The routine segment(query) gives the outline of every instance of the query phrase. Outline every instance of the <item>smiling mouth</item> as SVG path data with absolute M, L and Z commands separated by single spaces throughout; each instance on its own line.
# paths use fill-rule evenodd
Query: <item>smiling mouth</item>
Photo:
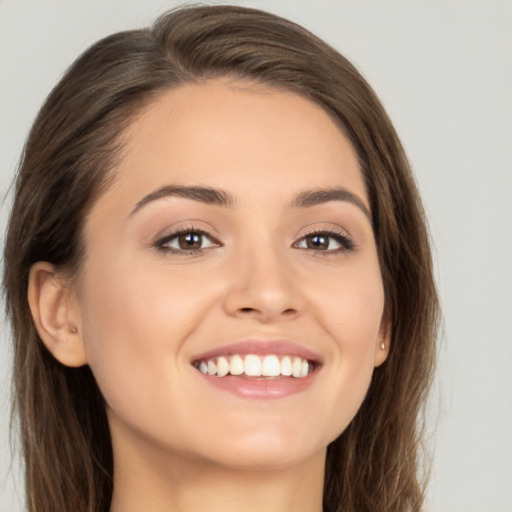
M 222 378 L 229 375 L 242 377 L 249 379 L 271 379 L 294 378 L 306 378 L 315 368 L 314 362 L 296 355 L 286 355 L 280 356 L 271 354 L 263 356 L 252 354 L 242 355 L 234 354 L 226 357 L 223 356 L 193 361 L 193 366 L 203 374 Z

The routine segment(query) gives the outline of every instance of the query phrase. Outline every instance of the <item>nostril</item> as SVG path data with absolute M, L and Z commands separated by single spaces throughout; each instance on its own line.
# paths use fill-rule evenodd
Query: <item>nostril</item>
M 297 311 L 296 310 L 292 308 L 287 308 L 289 309 L 283 310 L 281 314 L 285 316 L 291 316 L 295 315 Z M 247 307 L 243 307 L 238 310 L 242 313 L 253 313 L 258 310 L 254 309 L 256 308 Z

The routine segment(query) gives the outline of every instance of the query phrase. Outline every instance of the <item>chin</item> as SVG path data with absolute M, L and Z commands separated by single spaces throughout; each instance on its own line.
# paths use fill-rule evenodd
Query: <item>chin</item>
M 236 435 L 229 436 L 225 443 L 219 441 L 218 437 L 215 444 L 208 447 L 206 458 L 215 463 L 227 469 L 246 470 L 262 470 L 269 471 L 290 469 L 312 459 L 320 457 L 323 462 L 325 458 L 326 448 L 331 439 L 322 439 L 317 431 L 315 436 L 305 436 L 303 432 L 277 431 L 268 427 L 253 431 L 244 436 L 240 432 Z
M 326 451 L 325 447 L 315 451 L 300 451 L 287 449 L 285 450 L 276 450 L 260 446 L 259 449 L 236 449 L 236 453 L 228 454 L 219 454 L 211 461 L 226 469 L 241 471 L 279 471 L 291 469 L 297 467 L 318 457 L 324 460 Z

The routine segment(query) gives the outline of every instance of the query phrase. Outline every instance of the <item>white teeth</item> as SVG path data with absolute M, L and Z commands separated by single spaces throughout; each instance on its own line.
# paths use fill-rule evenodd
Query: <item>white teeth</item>
M 292 363 L 290 357 L 286 356 L 281 360 L 281 374 L 284 376 L 291 376 L 292 374 Z
M 229 356 L 219 356 L 218 358 L 206 359 L 196 363 L 197 369 L 204 374 L 220 377 L 224 377 L 229 374 L 236 376 L 243 375 L 254 377 L 269 377 L 269 378 L 282 376 L 286 377 L 303 378 L 308 376 L 312 370 L 309 361 L 298 356 L 282 356 L 272 355 L 260 356 L 253 354 L 244 355 L 245 357 L 236 354 Z
M 263 358 L 262 370 L 261 372 L 262 376 L 279 376 L 281 372 L 280 363 L 278 357 L 274 355 L 270 355 Z
M 255 355 L 247 355 L 244 360 L 245 372 L 246 376 L 261 376 L 262 365 L 261 361 L 259 357 Z
M 307 360 L 303 360 L 302 363 L 300 377 L 305 377 L 308 375 L 309 371 L 309 365 Z
M 301 376 L 302 366 L 302 359 L 298 357 L 293 358 L 292 369 L 292 375 L 297 378 Z
M 207 364 L 207 371 L 209 375 L 214 375 L 217 373 L 217 369 L 216 365 L 213 361 L 209 360 Z
M 230 357 L 230 373 L 233 375 L 240 375 L 244 373 L 244 363 L 242 359 L 239 355 L 234 355 Z
M 219 357 L 217 361 L 217 374 L 220 378 L 228 374 L 230 370 L 230 366 L 226 358 L 222 357 Z

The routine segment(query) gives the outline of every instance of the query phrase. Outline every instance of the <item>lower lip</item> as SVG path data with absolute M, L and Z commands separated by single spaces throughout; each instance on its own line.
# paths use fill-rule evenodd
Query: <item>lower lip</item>
M 305 377 L 299 378 L 290 377 L 270 379 L 250 379 L 242 377 L 229 375 L 224 377 L 218 377 L 198 372 L 208 383 L 217 388 L 234 394 L 243 398 L 262 399 L 279 399 L 299 393 L 307 389 L 312 384 L 316 371 Z

